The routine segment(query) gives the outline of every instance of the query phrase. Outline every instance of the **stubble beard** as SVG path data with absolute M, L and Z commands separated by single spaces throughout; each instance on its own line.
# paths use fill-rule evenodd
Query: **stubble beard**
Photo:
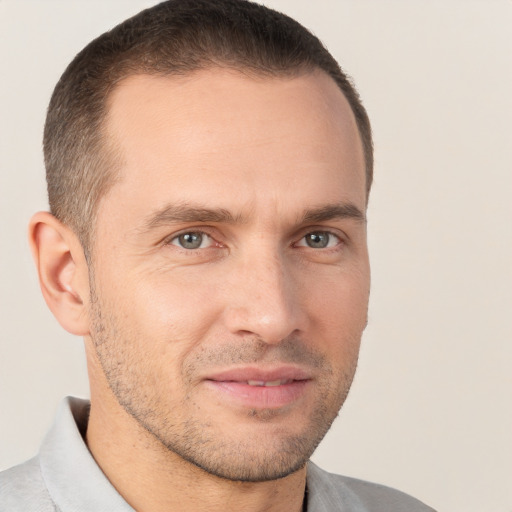
M 187 396 L 171 409 L 160 401 L 149 383 L 155 379 L 150 372 L 139 371 L 142 354 L 133 354 L 132 346 L 137 346 L 137 340 L 123 332 L 112 308 L 103 307 L 91 286 L 91 315 L 93 327 L 91 336 L 97 356 L 109 386 L 117 401 L 132 418 L 168 450 L 186 461 L 216 477 L 241 482 L 261 482 L 279 479 L 298 471 L 305 465 L 337 416 L 348 394 L 356 369 L 359 340 L 355 341 L 354 353 L 350 358 L 351 362 L 342 375 L 334 375 L 333 369 L 324 356 L 305 347 L 302 341 L 294 339 L 283 341 L 271 356 L 282 362 L 302 363 L 316 369 L 323 378 L 317 382 L 317 400 L 306 425 L 301 432 L 290 434 L 284 427 L 273 429 L 273 436 L 247 436 L 239 440 L 229 432 L 222 432 L 215 424 L 215 418 L 193 416 L 186 419 L 172 413 L 176 410 L 188 411 L 193 403 L 193 398 Z M 252 343 L 219 348 L 211 352 L 205 352 L 189 360 L 182 374 L 186 378 L 207 362 L 217 361 L 226 364 L 243 362 L 249 364 L 264 360 L 268 362 L 268 346 L 260 339 Z M 258 424 L 270 424 L 280 413 L 274 410 L 247 410 L 247 417 Z

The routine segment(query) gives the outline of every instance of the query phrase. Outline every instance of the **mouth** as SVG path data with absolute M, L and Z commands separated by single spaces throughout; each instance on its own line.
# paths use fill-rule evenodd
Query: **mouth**
M 228 405 L 254 409 L 276 409 L 292 405 L 300 401 L 304 396 L 312 381 L 311 377 L 306 371 L 291 367 L 282 367 L 270 370 L 265 370 L 254 368 L 241 368 L 218 373 L 204 380 L 209 389 L 215 393 L 217 399 Z

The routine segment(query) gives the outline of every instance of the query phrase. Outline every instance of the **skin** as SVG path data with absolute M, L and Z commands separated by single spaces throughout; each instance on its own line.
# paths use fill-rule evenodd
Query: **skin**
M 74 234 L 47 213 L 36 214 L 31 223 L 31 238 L 45 298 L 62 325 L 72 333 L 84 335 L 91 388 L 91 412 L 86 441 L 98 464 L 124 498 L 138 511 L 213 511 L 234 508 L 250 511 L 301 510 L 306 478 L 305 464 L 338 413 L 351 384 L 367 316 L 369 269 L 366 240 L 364 159 L 353 115 L 341 92 L 329 77 L 320 71 L 291 78 L 252 78 L 235 71 L 212 69 L 181 78 L 134 76 L 121 83 L 111 96 L 106 129 L 122 159 L 120 179 L 100 201 L 90 267 Z M 270 388 L 250 386 L 244 380 L 247 375 L 256 380 L 279 381 Z M 198 241 L 197 249 L 185 244 Z

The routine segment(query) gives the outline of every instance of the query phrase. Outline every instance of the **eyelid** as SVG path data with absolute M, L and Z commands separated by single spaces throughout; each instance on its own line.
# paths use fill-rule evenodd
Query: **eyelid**
M 173 237 L 169 242 L 169 244 L 174 245 L 180 248 L 185 250 L 190 251 L 209 248 L 214 242 L 212 237 L 206 233 L 198 231 L 186 231 Z M 201 241 L 200 246 L 192 249 L 184 247 L 179 243 L 179 239 L 183 236 L 188 234 L 193 234 L 201 236 Z M 203 246 L 206 242 L 209 245 Z
M 192 226 L 180 230 L 164 238 L 161 242 L 162 245 L 173 245 L 189 252 L 200 249 L 186 249 L 172 242 L 182 235 L 189 233 L 197 233 L 209 238 L 211 242 L 208 247 L 201 248 L 203 249 L 207 249 L 213 246 L 221 247 L 225 245 L 218 241 L 216 237 L 211 233 L 213 229 L 209 226 L 204 226 L 196 227 Z M 293 246 L 308 247 L 306 243 L 301 243 L 299 246 L 299 242 L 303 242 L 307 235 L 313 233 L 325 233 L 336 238 L 338 242 L 335 247 L 339 245 L 345 243 L 348 237 L 344 233 L 339 230 L 331 228 L 327 228 L 322 226 L 315 226 L 302 229 L 299 237 L 295 238 L 296 242 L 292 243 Z M 329 247 L 322 249 L 324 250 L 333 249 L 334 247 Z
M 194 251 L 208 249 L 217 245 L 219 247 L 223 245 L 212 233 L 212 229 L 208 226 L 202 226 L 198 227 L 192 226 L 190 227 L 184 228 L 165 237 L 160 243 L 164 246 L 172 245 L 189 253 Z M 194 249 L 186 249 L 178 244 L 173 243 L 177 238 L 188 233 L 193 233 L 200 234 L 205 237 L 209 239 L 211 243 L 206 247 Z
M 324 228 L 320 227 L 318 228 L 308 228 L 301 236 L 298 241 L 293 244 L 294 246 L 303 247 L 309 248 L 313 250 L 327 250 L 334 249 L 345 242 L 346 238 L 343 234 L 339 232 L 332 229 Z M 307 245 L 305 241 L 306 236 L 315 233 L 323 233 L 327 234 L 331 237 L 335 237 L 337 239 L 337 243 L 333 246 L 329 247 L 315 249 Z

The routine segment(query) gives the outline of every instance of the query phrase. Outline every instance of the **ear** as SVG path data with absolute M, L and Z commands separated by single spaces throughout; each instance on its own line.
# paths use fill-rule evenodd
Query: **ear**
M 87 307 L 89 299 L 89 289 L 88 266 L 82 246 L 75 233 L 48 212 L 38 212 L 32 218 L 29 225 L 29 241 L 37 269 L 42 293 L 48 306 L 63 328 L 72 334 L 84 336 L 89 334 L 89 325 Z

